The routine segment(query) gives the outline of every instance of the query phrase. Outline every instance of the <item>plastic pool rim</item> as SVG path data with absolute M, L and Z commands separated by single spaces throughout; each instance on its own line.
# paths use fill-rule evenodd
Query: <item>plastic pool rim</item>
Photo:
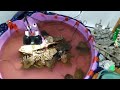
M 79 27 L 77 29 L 82 33 L 86 40 L 87 40 L 92 36 L 88 29 L 79 21 L 75 19 L 71 18 L 68 17 L 63 15 L 57 14 L 54 15 L 44 14 L 40 12 L 35 12 L 37 13 L 34 13 L 30 16 L 37 19 L 41 21 L 47 21 L 45 20 L 50 21 L 64 21 L 64 23 L 68 24 L 75 27 Z M 95 42 L 93 38 L 92 37 L 89 41 L 89 42 L 91 49 L 91 56 L 92 56 L 91 60 L 91 64 L 87 74 L 86 75 L 84 79 L 91 79 L 94 74 L 94 72 L 97 68 L 98 64 L 98 58 L 97 54 L 98 56 L 98 51 L 94 48 Z M 6 40 L 10 37 L 10 29 L 8 28 L 9 29 L 5 31 L 0 37 L 0 43 L 1 41 L 0 46 L 0 52 L 1 50 L 1 49 Z M 23 24 L 23 19 L 20 20 L 13 21 L 13 23 L 15 23 L 18 27 L 18 28 L 22 29 L 26 29 L 25 28 Z M 2 79 L 2 74 L 1 77 Z

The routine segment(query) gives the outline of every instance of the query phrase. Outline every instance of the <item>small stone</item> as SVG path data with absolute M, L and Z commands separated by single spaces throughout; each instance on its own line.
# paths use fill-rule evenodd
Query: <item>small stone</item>
M 47 36 L 46 39 L 48 43 L 53 43 L 53 37 L 51 36 Z
M 64 79 L 73 79 L 74 77 L 72 75 L 68 74 L 67 73 L 64 77 Z
M 84 74 L 82 70 L 79 68 L 78 70 L 76 67 L 76 70 L 74 74 L 74 78 L 77 79 L 83 79 L 84 78 Z
M 61 61 L 66 64 L 71 64 L 70 61 L 70 60 L 73 56 L 69 53 L 65 54 L 63 52 L 63 55 L 61 57 Z
M 61 56 L 61 60 L 63 63 L 67 63 L 68 59 L 67 60 L 67 56 L 68 55 L 64 54 Z

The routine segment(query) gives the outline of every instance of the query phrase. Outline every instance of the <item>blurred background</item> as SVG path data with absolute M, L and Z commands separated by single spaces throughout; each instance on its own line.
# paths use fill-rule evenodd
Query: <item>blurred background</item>
M 47 12 L 52 12 L 60 14 L 65 15 L 72 17 L 76 17 L 76 20 L 77 19 L 83 22 L 88 26 L 94 27 L 96 23 L 99 23 L 101 18 L 102 21 L 103 28 L 104 26 L 105 28 L 108 24 L 109 22 L 110 24 L 111 30 L 112 30 L 120 16 L 120 11 L 82 11 L 81 15 L 80 12 L 81 11 L 49 11 Z M 5 22 L 13 17 L 18 11 L 0 11 L 0 24 Z M 77 17 L 75 16 L 79 16 Z M 87 24 L 86 22 L 87 20 Z

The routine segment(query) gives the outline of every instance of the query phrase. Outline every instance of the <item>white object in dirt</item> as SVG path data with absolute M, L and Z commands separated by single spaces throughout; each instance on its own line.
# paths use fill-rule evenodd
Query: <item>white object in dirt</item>
M 110 71 L 114 71 L 115 65 L 115 63 L 114 62 L 109 60 L 107 60 L 99 62 L 99 66 L 106 70 Z
M 31 36 L 29 34 L 29 31 L 25 31 L 25 35 L 27 36 Z
M 106 60 L 104 56 L 101 54 L 99 56 L 99 60 L 101 61 Z
M 52 44 L 56 43 L 55 42 L 51 43 L 47 43 L 49 42 L 45 39 L 42 43 L 43 44 L 37 45 L 25 45 L 20 47 L 19 52 L 30 54 L 33 54 L 33 51 L 36 50 L 45 48 Z

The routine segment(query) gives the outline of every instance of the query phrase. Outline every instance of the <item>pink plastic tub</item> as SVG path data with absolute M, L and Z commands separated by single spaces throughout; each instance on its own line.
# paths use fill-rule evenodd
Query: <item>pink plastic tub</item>
M 12 66 L 8 66 L 11 64 L 5 64 L 5 62 L 0 64 L 0 78 L 6 78 L 4 79 L 10 78 L 14 79 L 18 78 L 23 79 L 30 78 L 46 79 L 44 78 L 51 79 L 62 79 L 62 77 L 58 72 L 62 73 L 62 71 L 64 71 L 63 73 L 69 71 L 72 73 L 73 73 L 72 68 L 71 70 L 63 69 L 64 65 L 57 65 L 55 70 L 54 73 L 50 72 L 49 71 L 45 69 L 40 71 L 41 70 L 36 70 L 34 69 L 30 71 L 25 71 L 25 72 L 21 70 L 15 71 Z M 94 75 L 94 71 L 96 70 L 98 65 L 97 56 L 98 52 L 95 50 L 93 44 L 94 46 L 95 42 L 93 38 L 90 39 L 91 35 L 90 33 L 85 26 L 80 23 L 79 23 L 78 28 L 78 33 L 82 34 L 85 40 L 91 39 L 88 41 L 91 50 L 90 55 L 91 53 L 90 62 L 90 66 L 86 64 L 85 66 L 85 64 L 82 57 L 79 59 L 81 59 L 80 63 L 76 63 L 80 65 L 84 68 L 87 67 L 88 67 L 87 72 L 84 78 L 85 79 L 89 79 Z M 54 21 L 54 23 L 56 22 L 61 23 L 60 21 L 64 22 L 65 25 L 69 25 L 65 27 L 73 26 L 76 27 L 78 27 L 74 25 L 79 21 L 73 20 L 75 19 L 66 20 L 66 16 L 56 15 L 46 15 L 42 13 L 38 12 L 33 14 L 32 13 L 31 17 L 35 18 L 41 22 L 42 22 L 39 26 L 43 29 L 48 29 L 48 33 L 52 31 L 49 30 L 50 26 L 46 26 L 49 24 L 46 22 L 50 22 Z M 14 33 L 17 33 L 13 31 L 8 28 L 8 29 L 0 38 L 0 57 L 4 57 L 6 56 L 2 54 L 4 53 L 5 54 L 4 48 L 5 49 L 4 45 L 7 45 L 8 42 L 10 42 L 9 38 L 14 37 L 14 39 L 11 39 L 11 45 L 12 43 L 13 45 L 15 44 L 20 43 L 19 47 L 20 46 L 22 45 L 22 38 L 18 40 L 13 40 L 21 35 L 25 35 L 22 33 L 24 33 L 25 27 L 23 23 L 23 20 L 17 20 L 12 23 L 15 23 L 17 25 L 20 31 L 18 35 Z M 13 53 L 15 54 L 10 56 L 12 57 L 5 57 L 8 59 L 15 57 L 17 57 L 15 52 L 17 52 L 17 46 L 18 45 L 16 45 L 12 47 L 7 46 L 6 49 L 8 48 L 8 49 L 12 51 L 14 48 L 16 51 Z M 19 69 L 20 65 L 16 63 L 20 62 L 19 61 L 13 60 L 14 65 L 18 67 Z M 66 31 L 64 31 L 64 37 L 66 32 L 66 36 L 70 36 L 68 35 L 67 34 L 67 29 L 66 27 Z M 53 35 L 57 35 L 57 31 L 53 31 L 55 32 L 51 33 Z M 60 25 L 59 24 L 57 28 L 57 23 L 56 25 L 56 29 L 58 29 Z M 76 41 L 81 39 L 77 38 L 76 39 Z M 84 63 L 84 66 L 82 66 L 82 62 Z M 13 43 L 12 41 L 15 41 L 14 44 Z M 37 73 L 37 72 L 41 72 L 42 73 Z M 21 78 L 20 75 L 22 75 L 22 76 Z M 62 22 L 61 26 L 63 24 Z M 53 30 L 55 29 L 53 28 L 52 28 Z M 76 67 L 74 66 L 73 66 L 74 68 Z M 17 74 L 18 72 L 19 74 L 19 75 Z M 35 75 L 36 72 L 36 77 Z M 25 74 L 25 77 L 23 77 L 24 76 Z M 77 33 L 76 36 L 77 37 Z M 8 52 L 10 52 L 9 50 Z M 16 78 L 15 76 L 16 74 Z M 32 72 L 34 73 L 31 73 Z

